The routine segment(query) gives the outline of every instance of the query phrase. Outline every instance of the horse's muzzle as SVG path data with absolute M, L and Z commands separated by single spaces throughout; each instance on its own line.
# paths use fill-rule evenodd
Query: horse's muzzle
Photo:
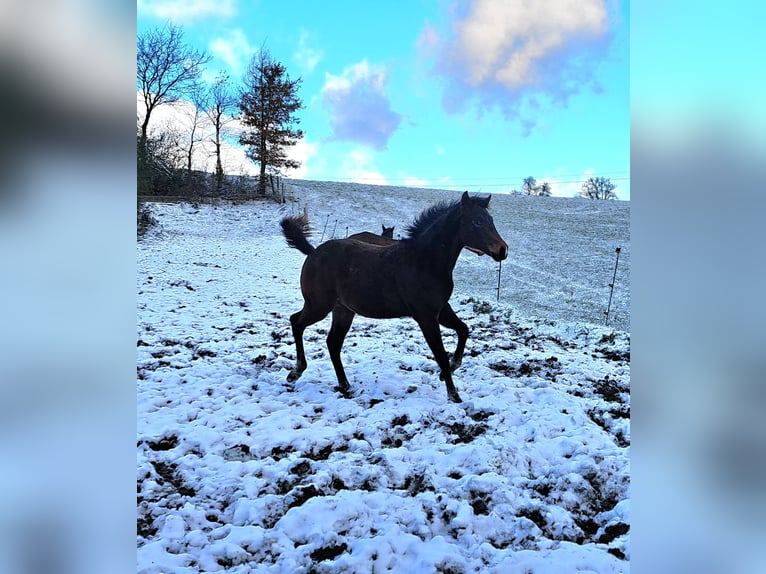
M 466 245 L 465 248 L 470 251 L 480 256 L 487 254 L 496 261 L 501 261 L 507 258 L 508 252 L 508 247 L 506 243 L 502 241 L 490 246 L 486 251 Z
M 491 247 L 488 253 L 494 260 L 499 262 L 507 258 L 508 254 L 508 248 L 507 244 L 503 241 L 491 246 Z

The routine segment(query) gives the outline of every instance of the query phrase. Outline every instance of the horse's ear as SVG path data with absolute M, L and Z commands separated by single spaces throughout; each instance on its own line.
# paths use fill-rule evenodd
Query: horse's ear
M 485 209 L 488 208 L 490 201 L 492 196 L 490 195 L 485 198 L 482 198 L 481 200 L 481 204 Z
M 461 198 L 461 202 L 463 205 L 467 205 L 470 201 L 470 199 L 467 191 L 465 191 Z

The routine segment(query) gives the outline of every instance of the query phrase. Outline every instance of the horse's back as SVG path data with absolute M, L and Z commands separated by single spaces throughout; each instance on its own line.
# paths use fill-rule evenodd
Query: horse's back
M 384 236 L 379 235 L 369 232 L 361 232 L 351 235 L 347 239 L 366 243 L 385 246 L 390 245 L 397 240 Z

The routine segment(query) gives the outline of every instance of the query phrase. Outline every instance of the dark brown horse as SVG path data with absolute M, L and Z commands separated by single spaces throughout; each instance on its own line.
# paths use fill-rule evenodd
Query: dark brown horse
M 447 301 L 438 318 L 440 324 L 455 331 L 458 339 L 456 349 L 450 361 L 451 372 L 455 372 L 461 365 L 465 347 L 469 333 L 468 327 L 463 321 L 459 319 Z M 362 232 L 351 235 L 347 238 L 379 245 L 390 245 L 396 242 L 393 238 L 393 233 L 394 227 L 387 228 L 382 225 L 383 229 L 382 235 L 376 235 L 370 232 Z
M 380 245 L 388 245 L 395 240 L 393 238 L 393 232 L 396 226 L 388 227 L 382 225 L 382 231 L 380 235 L 376 235 L 373 233 L 365 231 L 348 236 L 347 239 L 352 239 Z
M 327 339 L 327 345 L 342 395 L 349 396 L 350 387 L 340 358 L 342 344 L 356 313 L 372 318 L 412 317 L 420 327 L 440 369 L 440 376 L 445 382 L 449 398 L 455 402 L 462 402 L 452 380 L 452 366 L 443 345 L 439 324 L 460 331 L 462 323 L 448 304 L 453 288 L 452 272 L 463 247 L 480 254 L 487 253 L 498 262 L 506 258 L 508 246 L 496 231 L 493 221 L 487 210 L 490 198 L 469 197 L 467 191 L 459 201 L 434 205 L 423 212 L 408 229 L 408 238 L 383 246 L 350 239 L 329 240 L 315 248 L 308 242 L 309 225 L 305 216 L 284 217 L 280 223 L 289 246 L 296 248 L 308 256 L 302 268 L 300 283 L 304 301 L 303 309 L 290 317 L 296 348 L 297 359 L 295 368 L 288 374 L 288 381 L 296 381 L 307 367 L 303 344 L 303 334 L 306 327 L 320 321 L 332 311 L 332 324 Z M 463 352 L 459 339 L 456 357 Z

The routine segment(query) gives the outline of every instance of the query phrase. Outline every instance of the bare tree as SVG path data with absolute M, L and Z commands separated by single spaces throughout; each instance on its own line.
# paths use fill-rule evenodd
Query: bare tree
M 160 105 L 175 102 L 197 85 L 203 68 L 210 58 L 205 52 L 193 49 L 183 44 L 183 32 L 181 27 L 167 23 L 164 27 L 150 30 L 137 37 L 137 49 L 136 72 L 137 86 L 142 96 L 144 105 L 144 115 L 140 130 L 138 155 L 139 167 L 139 186 L 145 174 L 147 131 L 152 112 Z
M 534 177 L 529 176 L 523 180 L 522 189 L 521 193 L 533 196 L 551 196 L 551 191 L 550 184 L 547 182 L 543 182 L 542 184 L 538 185 Z
M 522 189 L 522 193 L 529 195 L 535 195 L 536 181 L 534 177 L 529 176 L 523 180 Z
M 239 101 L 242 122 L 245 128 L 239 139 L 240 144 L 248 146 L 247 155 L 251 160 L 260 164 L 259 193 L 266 194 L 266 173 L 279 173 L 281 168 L 297 168 L 301 163 L 286 156 L 286 148 L 297 144 L 303 136 L 303 131 L 294 127 L 301 122 L 295 113 L 304 106 L 297 95 L 297 90 L 303 79 L 291 80 L 283 65 L 273 60 L 267 50 L 263 49 L 252 57 L 243 79 L 244 86 Z
M 215 149 L 216 164 L 215 171 L 217 193 L 221 193 L 224 177 L 224 171 L 221 156 L 221 147 L 223 139 L 227 134 L 226 126 L 235 120 L 231 113 L 235 110 L 237 99 L 230 85 L 229 78 L 225 72 L 221 72 L 209 89 L 208 96 L 208 104 L 206 108 L 206 113 L 209 118 L 214 129 L 213 142 Z
M 617 197 L 613 190 L 617 187 L 607 178 L 601 177 L 591 177 L 582 184 L 580 195 L 582 197 L 593 199 L 612 200 L 617 198 Z
M 185 143 L 184 148 L 186 163 L 186 183 L 188 191 L 192 193 L 193 185 L 193 156 L 196 143 L 203 141 L 204 137 L 203 129 L 205 128 L 205 122 L 208 118 L 204 111 L 208 108 L 207 98 L 208 94 L 205 88 L 200 84 L 193 86 L 189 94 L 190 98 L 188 103 L 183 106 L 183 113 L 188 121 L 185 131 Z

